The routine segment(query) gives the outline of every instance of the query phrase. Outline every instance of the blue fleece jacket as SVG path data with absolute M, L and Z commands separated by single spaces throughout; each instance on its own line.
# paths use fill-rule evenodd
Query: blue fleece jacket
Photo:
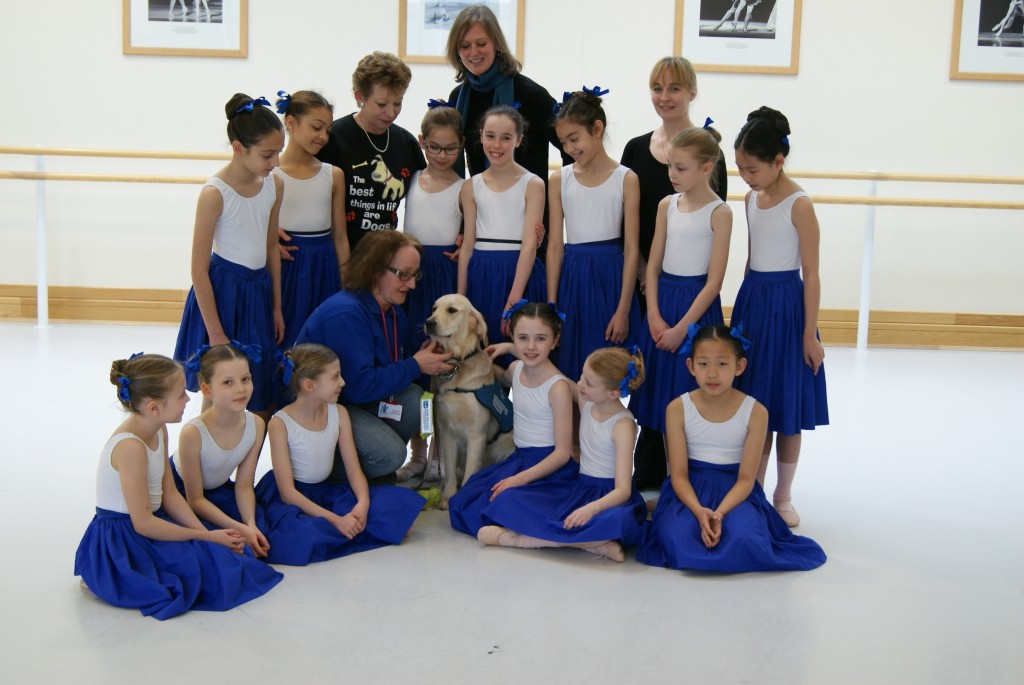
M 367 292 L 342 290 L 326 300 L 312 313 L 299 333 L 295 343 L 317 343 L 327 346 L 339 356 L 342 375 L 346 384 L 341 393 L 340 402 L 347 404 L 361 404 L 386 399 L 409 386 L 421 373 L 415 358 L 404 358 L 403 342 L 406 336 L 407 319 L 402 307 L 392 307 L 383 314 L 387 329 L 387 338 L 381 319 L 381 309 L 373 295 Z M 398 362 L 394 362 L 395 326 L 397 324 Z

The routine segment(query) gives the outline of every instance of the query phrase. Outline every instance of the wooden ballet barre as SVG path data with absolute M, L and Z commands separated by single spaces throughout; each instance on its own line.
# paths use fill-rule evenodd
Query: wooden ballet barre
M 0 171 L 0 179 L 59 181 L 114 182 L 137 183 L 182 184 L 203 184 L 208 180 L 208 176 L 173 176 L 76 173 L 22 171 Z
M 1024 210 L 1024 202 L 991 201 L 983 200 L 952 200 L 921 198 L 885 198 L 861 196 L 839 196 L 811 195 L 810 199 L 815 204 L 910 207 L 989 209 Z M 745 198 L 745 193 L 730 193 L 726 199 L 735 202 L 743 202 Z
M 793 178 L 836 180 L 863 180 L 872 181 L 943 183 L 1010 185 L 1024 185 L 1024 177 L 1000 176 L 971 176 L 940 174 L 918 174 L 912 173 L 871 171 L 863 172 L 817 171 L 786 170 L 786 174 Z M 739 172 L 734 169 L 728 169 L 728 176 L 739 177 Z
M 22 146 L 0 146 L 0 154 L 84 157 L 114 158 L 155 159 L 188 160 L 207 160 L 226 161 L 231 158 L 231 153 L 154 151 L 109 150 L 89 149 L 59 148 L 26 147 Z

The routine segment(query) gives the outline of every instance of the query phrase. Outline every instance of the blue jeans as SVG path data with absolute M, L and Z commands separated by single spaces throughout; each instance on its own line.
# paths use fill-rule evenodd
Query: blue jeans
M 394 396 L 393 401 L 403 406 L 401 421 L 391 421 L 378 418 L 379 401 L 358 405 L 347 405 L 352 427 L 354 439 L 362 470 L 369 480 L 391 474 L 398 470 L 406 460 L 408 443 L 411 437 L 419 433 L 420 425 L 419 401 L 424 389 L 414 383 Z M 334 476 L 343 476 L 345 470 L 338 456 L 336 460 Z

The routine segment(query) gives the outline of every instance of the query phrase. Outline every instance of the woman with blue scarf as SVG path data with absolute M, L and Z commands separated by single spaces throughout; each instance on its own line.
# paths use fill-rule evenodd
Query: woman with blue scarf
M 485 4 L 472 4 L 463 8 L 454 20 L 449 34 L 446 53 L 448 62 L 456 71 L 455 79 L 459 84 L 452 92 L 449 100 L 462 116 L 470 175 L 480 174 L 486 167 L 486 160 L 480 145 L 480 120 L 483 114 L 494 105 L 503 104 L 516 107 L 528 124 L 523 144 L 515 151 L 515 161 L 546 182 L 548 175 L 548 142 L 561 152 L 552 124 L 552 110 L 556 102 L 546 89 L 520 73 L 521 66 L 508 46 L 496 16 Z M 465 163 L 460 159 L 456 170 L 463 173 Z M 563 154 L 563 164 L 573 162 Z

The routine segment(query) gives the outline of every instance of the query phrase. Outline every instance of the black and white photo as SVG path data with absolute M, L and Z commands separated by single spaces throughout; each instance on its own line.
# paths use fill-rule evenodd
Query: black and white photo
M 217 57 L 247 57 L 247 44 L 248 0 L 122 0 L 122 54 Z
M 676 0 L 675 54 L 687 57 L 698 71 L 780 74 L 798 74 L 800 27 L 802 0 Z
M 1024 0 L 955 0 L 949 79 L 956 80 L 1024 81 Z

